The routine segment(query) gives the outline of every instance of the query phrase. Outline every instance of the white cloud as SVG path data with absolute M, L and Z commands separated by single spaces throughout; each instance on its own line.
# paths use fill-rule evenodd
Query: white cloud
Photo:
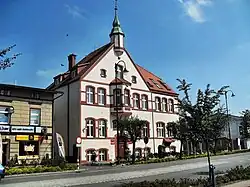
M 181 3 L 184 9 L 186 14 L 194 21 L 200 23 L 206 22 L 203 10 L 203 7 L 208 6 L 212 4 L 211 0 L 176 0 Z
M 63 5 L 67 8 L 69 15 L 70 13 L 73 17 L 74 18 L 85 18 L 86 16 L 86 14 L 84 10 L 79 8 L 78 6 L 71 6 L 67 4 Z

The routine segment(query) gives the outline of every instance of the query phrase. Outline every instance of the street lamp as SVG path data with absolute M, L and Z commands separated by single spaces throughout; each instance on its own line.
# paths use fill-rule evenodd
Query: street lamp
M 224 90 L 226 91 L 222 91 L 219 93 L 224 94 L 225 98 L 226 107 L 227 117 L 227 118 L 228 134 L 230 142 L 229 145 L 229 150 L 232 151 L 233 147 L 233 141 L 231 136 L 231 132 L 229 118 L 229 114 L 228 99 L 228 95 L 227 95 L 229 91 L 231 93 L 231 97 L 234 97 L 235 95 L 232 90 Z
M 127 73 L 129 72 L 126 67 L 126 63 L 122 60 L 120 60 L 116 63 L 115 64 L 115 79 L 116 89 L 115 94 L 116 100 L 115 98 L 116 104 L 115 102 L 116 112 L 116 116 L 117 132 L 117 160 L 119 163 L 119 138 L 120 140 L 119 133 L 119 127 L 118 123 L 119 119 L 118 106 L 118 80 L 117 81 L 118 77 L 118 67 L 120 63 L 123 63 L 124 67 L 124 68 L 121 73 L 124 74 L 122 73 Z M 122 76 L 121 78 L 123 78 Z

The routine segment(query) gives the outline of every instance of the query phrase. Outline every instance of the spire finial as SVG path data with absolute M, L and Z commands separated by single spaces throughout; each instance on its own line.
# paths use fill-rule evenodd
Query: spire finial
M 115 0 L 115 16 L 117 16 L 118 6 L 118 2 L 119 1 Z

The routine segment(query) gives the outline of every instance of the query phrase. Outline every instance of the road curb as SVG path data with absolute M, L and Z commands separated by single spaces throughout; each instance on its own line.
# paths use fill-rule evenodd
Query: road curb
M 39 174 L 39 176 L 54 175 L 59 175 L 65 173 L 80 173 L 80 172 L 88 170 L 89 169 L 82 169 L 78 170 L 69 170 L 65 171 L 51 172 L 34 173 L 28 174 L 20 174 L 10 175 L 6 175 L 5 178 L 20 177 L 36 176 L 38 176 Z

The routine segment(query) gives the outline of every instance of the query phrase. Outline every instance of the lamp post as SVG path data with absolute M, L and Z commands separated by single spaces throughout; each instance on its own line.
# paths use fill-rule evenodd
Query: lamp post
M 233 141 L 231 136 L 231 132 L 229 118 L 229 114 L 228 99 L 228 92 L 231 92 L 231 97 L 234 97 L 235 95 L 232 90 L 226 90 L 224 93 L 226 106 L 227 118 L 228 133 L 229 138 L 230 142 L 229 144 L 230 148 L 229 146 L 230 149 L 228 150 L 232 151 L 233 147 Z
M 118 105 L 118 80 L 117 82 L 118 76 L 118 68 L 120 63 L 123 63 L 124 67 L 124 68 L 121 73 L 122 75 L 122 77 L 119 78 L 123 78 L 123 74 L 123 73 L 127 73 L 129 71 L 126 68 L 126 64 L 123 60 L 119 60 L 116 64 L 115 62 L 115 82 L 116 86 L 115 97 L 116 99 L 115 100 L 116 116 L 117 132 L 117 160 L 119 164 L 119 138 L 120 140 L 119 133 L 119 124 L 118 126 L 119 120 Z

